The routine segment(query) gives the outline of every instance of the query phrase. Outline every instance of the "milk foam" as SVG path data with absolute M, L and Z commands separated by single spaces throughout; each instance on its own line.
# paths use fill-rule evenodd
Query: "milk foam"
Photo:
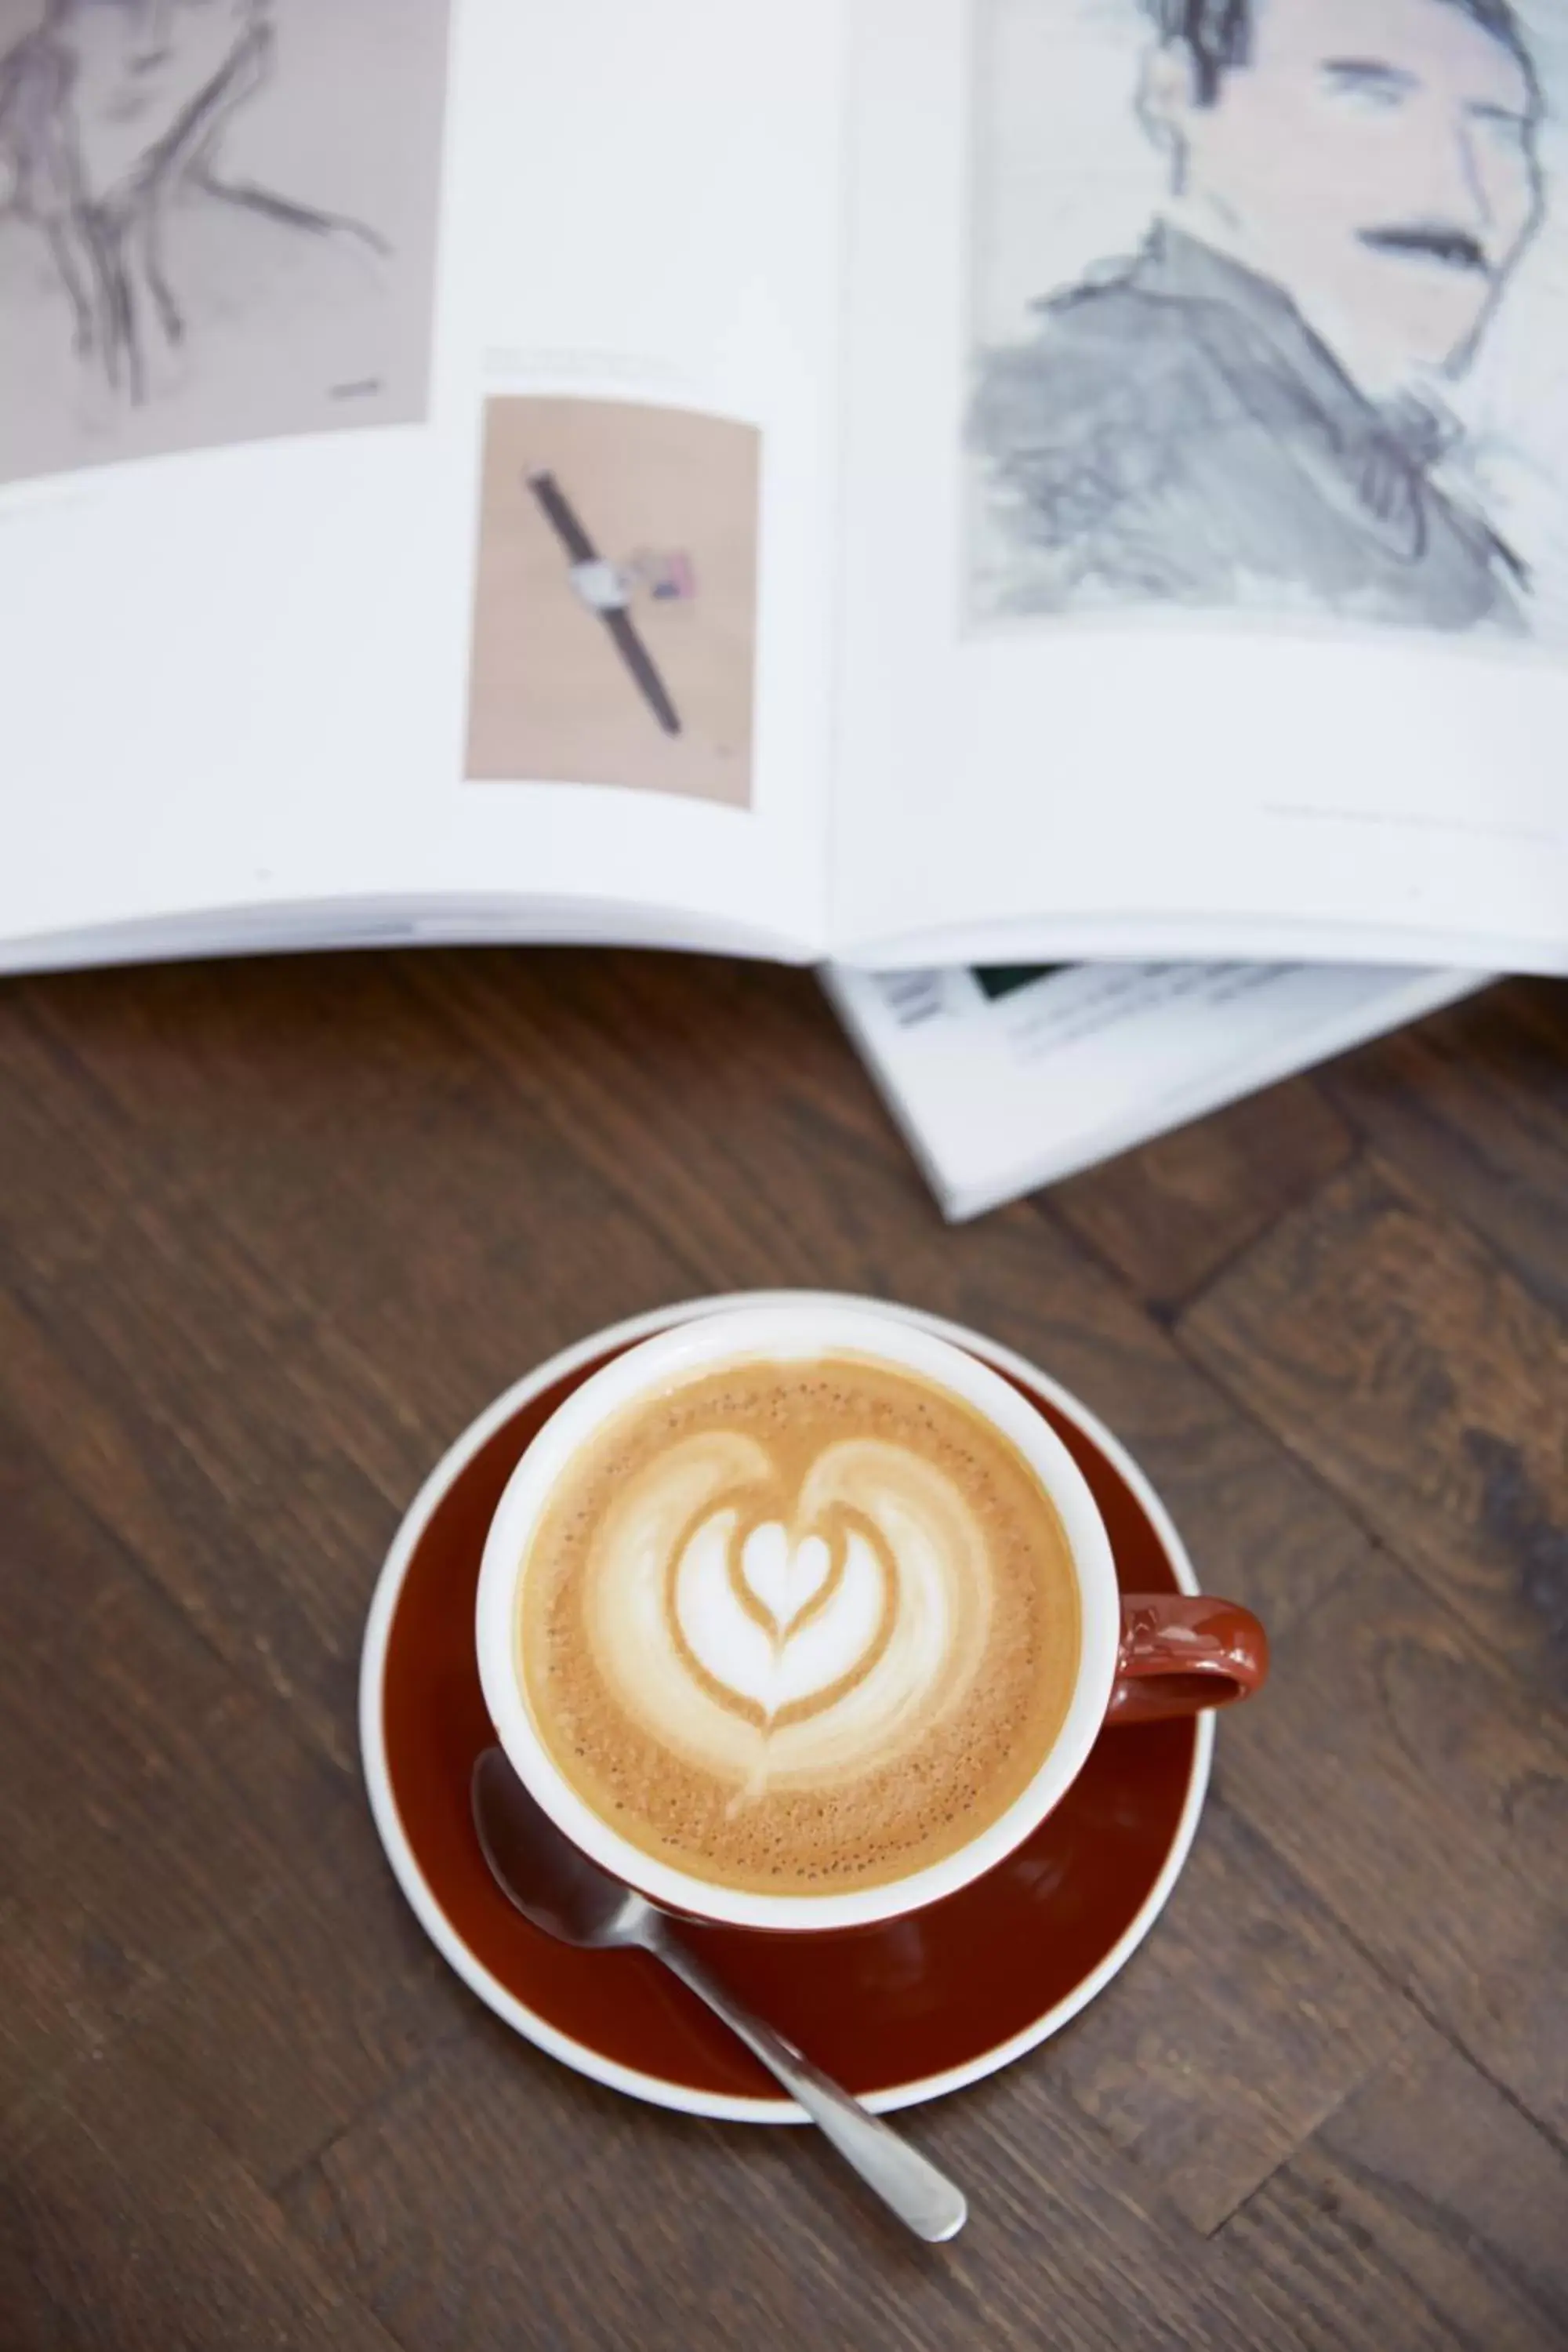
M 626 1836 L 685 1868 L 761 1887 L 868 1882 L 952 1849 L 1019 1793 L 1056 1736 L 1078 1668 L 1078 1601 L 1070 1554 L 1053 1507 L 1023 1457 L 967 1407 L 910 1377 L 852 1360 L 713 1375 L 629 1410 L 563 1483 L 521 1579 L 520 1672 L 534 1720 L 569 1780 Z
M 707 1770 L 731 1777 L 752 1793 L 784 1781 L 810 1786 L 884 1764 L 964 1694 L 985 1644 L 991 1581 L 984 1536 L 952 1480 L 905 1445 L 866 1439 L 826 1445 L 793 1494 L 764 1444 L 735 1432 L 697 1433 L 658 1455 L 627 1482 L 591 1544 L 585 1577 L 586 1618 L 598 1666 L 619 1705 L 661 1745 Z

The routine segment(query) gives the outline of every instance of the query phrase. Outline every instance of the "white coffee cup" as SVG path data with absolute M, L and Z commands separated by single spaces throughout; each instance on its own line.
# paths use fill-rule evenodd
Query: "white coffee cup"
M 1128 1708 L 1129 1715 L 1178 1712 L 1242 1695 L 1262 1678 L 1234 1664 L 1229 1674 L 1201 1658 L 1202 1634 L 1184 1634 L 1194 1654 L 1172 1661 L 1168 1626 L 1159 1660 L 1145 1623 L 1146 1662 L 1130 1665 L 1130 1648 L 1139 1637 L 1119 1591 L 1110 1539 L 1089 1487 L 1070 1454 L 1036 1407 L 992 1369 L 944 1339 L 853 1300 L 841 1305 L 817 1296 L 799 1304 L 729 1309 L 681 1323 L 614 1358 L 566 1400 L 533 1438 L 505 1488 L 485 1540 L 476 1612 L 478 1663 L 484 1696 L 502 1748 L 537 1801 L 568 1837 L 606 1869 L 664 1906 L 700 1918 L 768 1930 L 837 1929 L 889 1918 L 950 1895 L 1002 1861 L 1051 1812 L 1076 1779 L 1111 1712 L 1121 1674 L 1214 1675 L 1217 1679 L 1175 1703 Z M 518 1589 L 541 1518 L 566 1466 L 612 1416 L 679 1381 L 732 1364 L 750 1367 L 838 1354 L 866 1357 L 948 1392 L 984 1416 L 1025 1457 L 1050 1497 L 1067 1537 L 1079 1598 L 1080 1642 L 1078 1675 L 1059 1732 L 1021 1795 L 986 1827 L 945 1857 L 889 1883 L 833 1893 L 768 1895 L 721 1885 L 658 1861 L 622 1837 L 564 1780 L 536 1728 L 517 1668 Z M 1158 1598 L 1136 1606 L 1165 1615 L 1206 1605 Z M 1246 1617 L 1226 1603 L 1214 1604 L 1229 1620 Z

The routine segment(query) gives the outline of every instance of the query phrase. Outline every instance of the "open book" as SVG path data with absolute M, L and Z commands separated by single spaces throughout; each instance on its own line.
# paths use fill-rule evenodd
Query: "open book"
M 1568 970 L 1568 35 L 1556 0 L 1410 0 L 1353 42 L 1351 0 L 1187 9 L 1170 0 L 239 0 L 156 7 L 0 0 L 0 964 L 432 937 L 668 942 L 886 967 L 1187 955 Z

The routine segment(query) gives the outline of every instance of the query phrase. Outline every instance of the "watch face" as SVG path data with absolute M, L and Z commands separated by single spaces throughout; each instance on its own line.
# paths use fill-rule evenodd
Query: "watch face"
M 631 599 L 627 583 L 620 569 L 605 559 L 595 559 L 573 565 L 570 573 L 571 583 L 576 593 L 590 609 L 597 613 L 622 612 L 630 604 Z

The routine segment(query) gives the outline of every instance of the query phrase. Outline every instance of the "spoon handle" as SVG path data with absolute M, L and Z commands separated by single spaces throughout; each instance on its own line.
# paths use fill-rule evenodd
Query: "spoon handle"
M 647 1946 L 721 2019 L 803 2107 L 848 2164 L 916 2235 L 932 2243 L 952 2238 L 968 2216 L 965 2198 L 952 2180 L 820 2070 L 781 2033 L 743 2007 L 687 1945 L 659 1923 Z

